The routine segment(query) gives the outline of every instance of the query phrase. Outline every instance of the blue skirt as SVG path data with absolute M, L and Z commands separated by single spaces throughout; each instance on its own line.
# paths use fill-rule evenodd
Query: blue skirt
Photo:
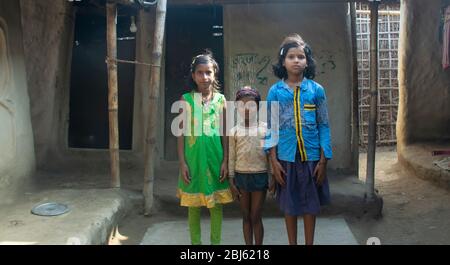
M 280 161 L 281 164 L 287 175 L 285 179 L 286 184 L 284 188 L 277 184 L 276 187 L 276 198 L 282 212 L 292 216 L 300 216 L 306 214 L 316 215 L 320 213 L 320 206 L 325 205 L 330 203 L 330 195 L 328 179 L 325 178 L 322 185 L 318 186 L 316 183 L 316 177 L 313 176 L 314 170 L 318 162 L 319 161 L 310 161 L 302 162 L 298 153 L 295 162 Z

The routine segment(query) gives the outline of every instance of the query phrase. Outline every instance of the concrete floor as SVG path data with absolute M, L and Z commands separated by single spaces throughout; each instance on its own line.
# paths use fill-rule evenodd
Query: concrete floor
M 100 244 L 107 244 L 109 239 L 110 234 L 113 230 L 115 225 L 122 219 L 126 211 L 132 207 L 131 201 L 128 194 L 122 191 L 110 189 L 91 189 L 87 190 L 54 190 L 31 192 L 25 193 L 20 202 L 15 203 L 13 207 L 6 205 L 0 206 L 0 245 L 77 245 Z M 49 202 L 61 203 L 67 205 L 70 211 L 62 215 L 56 216 L 38 216 L 31 213 L 31 209 L 35 206 Z
M 149 227 L 140 245 L 190 245 L 190 239 L 187 221 L 169 221 L 165 222 L 157 223 Z M 337 218 L 318 218 L 316 226 L 315 244 L 320 245 L 354 245 L 358 244 L 347 224 L 343 218 L 335 217 Z M 283 218 L 264 218 L 263 223 L 265 228 L 264 245 L 287 245 L 288 241 Z M 242 220 L 238 218 L 226 218 L 223 220 L 222 233 L 222 245 L 245 245 L 242 232 Z M 203 244 L 209 244 L 209 230 L 210 228 L 208 219 L 202 219 L 202 240 Z M 298 221 L 298 244 L 304 244 L 303 224 L 301 220 Z

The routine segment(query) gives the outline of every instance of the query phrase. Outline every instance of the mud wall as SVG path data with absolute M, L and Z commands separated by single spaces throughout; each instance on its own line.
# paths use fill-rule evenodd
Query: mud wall
M 71 5 L 68 1 L 60 0 L 56 1 L 48 0 L 35 1 L 29 0 L 21 0 L 22 20 L 24 35 L 24 47 L 26 59 L 28 89 L 31 99 L 31 114 L 34 133 L 37 163 L 40 168 L 45 165 L 49 155 L 57 152 L 64 143 L 61 130 L 68 126 L 64 120 L 65 114 L 63 106 L 66 102 L 62 100 L 68 91 L 67 87 L 69 75 L 71 42 L 74 21 Z
M 20 7 L 18 1 L 0 0 L 0 122 L 1 126 L 0 133 L 0 204 L 12 202 L 16 196 L 18 196 L 32 174 L 35 166 L 35 160 L 32 129 L 30 116 L 29 99 L 27 88 L 26 75 L 22 37 L 22 31 L 20 17 Z
M 312 47 L 317 63 L 317 76 L 315 80 L 321 84 L 327 91 L 334 157 L 330 164 L 330 168 L 336 169 L 351 170 L 351 86 L 351 46 L 347 13 L 348 7 L 346 3 L 316 4 L 307 3 L 291 4 L 284 3 L 282 4 L 234 5 L 224 5 L 225 66 L 227 98 L 231 98 L 237 88 L 243 85 L 251 85 L 258 88 L 266 99 L 268 89 L 276 80 L 271 70 L 271 66 L 275 61 L 280 43 L 287 34 L 295 32 L 300 34 Z
M 441 16 L 441 6 L 446 1 L 436 0 L 423 1 L 417 0 L 402 0 L 401 5 L 401 22 L 399 52 L 399 87 L 400 91 L 399 108 L 397 124 L 397 131 L 398 147 L 417 142 L 440 141 L 450 141 L 450 69 L 444 70 L 441 65 L 442 57 L 442 43 L 440 30 Z

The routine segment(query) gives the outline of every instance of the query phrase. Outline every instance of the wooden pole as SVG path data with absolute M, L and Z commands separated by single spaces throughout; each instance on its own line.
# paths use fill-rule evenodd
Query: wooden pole
M 148 110 L 148 124 L 146 136 L 144 186 L 143 192 L 144 194 L 144 215 L 149 215 L 153 204 L 153 192 L 156 152 L 156 141 L 158 113 L 158 105 L 160 85 L 161 63 L 162 51 L 165 27 L 167 0 L 158 0 L 156 11 L 156 22 L 153 43 L 151 75 L 150 78 Z
M 368 142 L 367 164 L 366 179 L 366 199 L 370 201 L 375 199 L 374 185 L 375 183 L 375 165 L 376 143 L 377 120 L 378 104 L 378 10 L 379 0 L 372 0 L 370 4 L 371 14 L 370 21 L 371 19 L 370 46 L 370 108 L 369 119 Z
M 108 77 L 108 98 L 109 120 L 109 144 L 111 164 L 111 188 L 120 188 L 120 171 L 119 148 L 118 114 L 118 92 L 117 69 L 117 64 L 115 60 L 117 57 L 117 28 L 116 24 L 117 14 L 117 7 L 115 3 L 107 3 L 107 53 L 108 61 L 107 59 Z
M 357 46 L 356 14 L 356 10 L 355 3 L 349 3 L 350 7 L 351 31 L 352 53 L 352 116 L 352 134 L 351 141 L 353 157 L 353 168 L 357 176 L 359 176 L 359 141 L 360 137 L 359 132 L 359 99 L 358 76 Z

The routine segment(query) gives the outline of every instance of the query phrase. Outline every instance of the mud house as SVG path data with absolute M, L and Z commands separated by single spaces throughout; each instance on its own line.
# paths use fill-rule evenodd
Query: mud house
M 0 197 L 2 202 L 10 201 L 19 194 L 23 183 L 33 178 L 35 170 L 50 170 L 63 171 L 89 168 L 109 172 L 108 93 L 106 58 L 106 20 L 105 1 L 25 0 L 16 1 L 0 0 L 0 149 Z M 352 120 L 353 62 L 350 13 L 348 2 L 339 0 L 279 0 L 215 0 L 168 0 L 159 97 L 156 139 L 156 167 L 171 165 L 176 159 L 176 142 L 170 131 L 171 121 L 175 116 L 171 112 L 171 105 L 186 89 L 183 82 L 193 55 L 205 48 L 212 49 L 222 68 L 223 93 L 230 99 L 238 87 L 247 84 L 257 87 L 265 97 L 270 86 L 275 80 L 270 70 L 279 44 L 284 36 L 292 32 L 299 32 L 312 47 L 318 62 L 317 80 L 326 88 L 328 99 L 335 157 L 330 164 L 331 171 L 352 175 L 357 173 L 357 149 L 354 144 L 357 137 L 352 131 Z M 440 67 L 442 47 L 439 37 L 442 7 L 448 2 L 439 0 L 403 0 L 399 70 L 400 102 L 398 139 L 400 146 L 418 141 L 450 140 L 450 73 Z M 119 4 L 132 1 L 118 1 L 117 23 L 118 59 L 137 61 L 142 64 L 118 64 L 119 136 L 121 168 L 138 168 L 143 174 L 148 107 L 148 91 L 151 56 L 155 19 L 155 1 L 138 1 L 130 5 Z M 125 174 L 121 181 L 128 181 Z

